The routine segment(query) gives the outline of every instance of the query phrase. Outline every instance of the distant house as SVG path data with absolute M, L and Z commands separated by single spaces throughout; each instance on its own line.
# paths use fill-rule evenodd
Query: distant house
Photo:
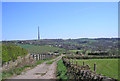
M 94 52 L 89 52 L 88 55 L 98 55 L 102 56 L 109 55 L 107 51 L 92 51 Z

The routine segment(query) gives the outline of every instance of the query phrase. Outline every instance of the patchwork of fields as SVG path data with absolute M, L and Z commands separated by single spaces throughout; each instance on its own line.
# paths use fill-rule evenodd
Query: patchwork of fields
M 108 77 L 116 79 L 118 79 L 119 72 L 118 71 L 118 59 L 100 59 L 98 58 L 101 57 L 108 57 L 108 56 L 104 56 L 100 55 L 100 56 L 95 56 L 93 55 L 89 56 L 88 52 L 100 51 L 98 52 L 104 51 L 108 51 L 109 56 L 118 56 L 120 51 L 117 48 L 117 39 L 82 39 L 75 39 L 63 40 L 59 40 L 55 39 L 57 40 L 47 40 L 37 41 L 35 42 L 34 40 L 30 41 L 23 41 L 23 43 L 17 42 L 18 41 L 10 42 L 12 41 L 8 42 L 6 40 L 2 46 L 2 61 L 3 63 L 7 62 L 11 60 L 16 60 L 18 56 L 24 56 L 28 54 L 28 52 L 32 54 L 39 54 L 54 53 L 58 53 L 63 55 L 63 53 L 66 58 L 67 56 L 67 59 L 72 59 L 74 63 L 78 62 L 78 65 L 84 66 L 83 65 L 83 60 L 85 63 L 85 65 L 89 65 L 90 66 L 90 70 L 93 71 L 94 69 L 94 63 L 96 63 L 96 72 L 97 74 L 101 74 Z M 65 61 L 64 64 L 62 59 L 57 62 L 57 68 L 56 78 L 59 79 L 69 79 L 70 76 L 68 75 L 70 74 L 73 76 L 76 78 L 77 71 L 74 70 L 73 75 L 71 69 L 65 65 Z M 84 56 L 93 57 L 97 57 L 98 59 L 87 59 L 83 58 Z M 48 66 L 52 64 L 55 61 L 51 61 L 45 64 L 49 65 Z M 40 64 L 44 60 L 42 60 L 38 63 L 35 65 Z M 24 67 L 28 67 L 29 66 L 24 66 L 22 69 L 24 69 Z M 82 59 L 80 58 L 78 58 L 78 57 L 82 57 Z M 20 67 L 20 72 L 21 72 L 21 68 Z M 76 58 L 78 59 L 73 59 Z M 77 67 L 80 68 L 79 66 Z M 19 70 L 18 72 L 19 75 Z M 5 75 L 6 77 L 6 72 Z M 80 76 L 82 75 L 77 75 Z M 80 71 L 79 73 L 81 73 Z M 70 73 L 69 72 L 70 70 Z

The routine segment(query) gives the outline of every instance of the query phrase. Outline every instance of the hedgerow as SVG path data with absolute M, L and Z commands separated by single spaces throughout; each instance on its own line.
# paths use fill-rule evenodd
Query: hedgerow
M 11 45 L 7 44 L 9 45 L 6 44 L 3 44 L 2 47 L 2 60 L 3 64 L 5 62 L 7 62 L 11 60 L 16 60 L 18 56 L 22 56 L 22 57 L 26 55 L 27 54 L 28 54 L 27 50 L 18 46 L 13 45 L 9 44 Z

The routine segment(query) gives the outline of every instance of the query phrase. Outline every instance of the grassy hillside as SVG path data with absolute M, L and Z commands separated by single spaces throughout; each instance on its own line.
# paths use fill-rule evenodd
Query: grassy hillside
M 106 76 L 118 79 L 118 59 L 88 59 L 88 60 L 73 60 L 75 61 L 73 62 L 78 61 L 78 64 L 81 65 L 83 64 L 83 61 L 84 61 L 86 66 L 88 64 L 89 65 L 91 69 L 89 69 L 93 71 L 94 67 L 93 68 L 95 62 L 96 64 L 96 69 L 97 67 L 96 72 Z
M 18 46 L 6 44 L 3 44 L 2 47 L 2 62 L 5 63 L 3 62 L 8 62 L 8 61 L 17 59 L 18 56 L 23 56 L 27 54 L 28 54 L 27 50 L 24 49 Z
M 33 53 L 42 53 L 55 52 L 63 53 L 65 50 L 66 49 L 56 47 L 48 46 L 49 45 L 45 45 L 39 46 L 41 45 L 35 45 L 23 44 L 19 44 L 17 45 L 28 50 L 28 52 Z

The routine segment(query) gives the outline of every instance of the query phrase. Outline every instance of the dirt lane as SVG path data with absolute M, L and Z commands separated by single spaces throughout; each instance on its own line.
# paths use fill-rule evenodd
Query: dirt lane
M 55 61 L 51 64 L 45 64 L 49 61 L 47 61 L 41 64 L 36 66 L 36 67 L 32 69 L 27 71 L 26 73 L 16 76 L 11 77 L 10 79 L 56 79 L 56 73 L 57 61 L 61 59 L 63 57 L 61 56 L 60 56 L 50 61 Z

